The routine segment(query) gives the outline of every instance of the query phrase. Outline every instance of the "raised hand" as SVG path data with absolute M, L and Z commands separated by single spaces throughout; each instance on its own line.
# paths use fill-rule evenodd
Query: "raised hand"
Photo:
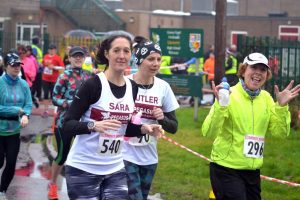
M 214 93 L 214 95 L 217 99 L 219 102 L 219 90 L 223 87 L 222 84 L 220 84 L 216 86 L 215 87 L 215 83 L 216 82 L 212 81 L 212 89 Z
M 291 100 L 297 96 L 300 90 L 300 84 L 299 84 L 293 88 L 294 80 L 292 80 L 285 89 L 280 92 L 278 87 L 276 84 L 274 87 L 276 98 L 280 106 L 284 106 L 288 104 L 290 100 Z

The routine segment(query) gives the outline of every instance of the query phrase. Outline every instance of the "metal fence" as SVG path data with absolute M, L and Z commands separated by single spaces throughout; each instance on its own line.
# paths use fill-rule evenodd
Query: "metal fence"
M 49 34 L 44 34 L 42 38 L 40 43 L 42 49 L 44 53 L 47 53 L 48 48 L 50 44 L 54 44 L 57 46 L 58 54 L 62 57 L 64 56 L 65 52 L 65 48 L 68 46 L 72 46 L 76 45 L 84 47 L 88 50 L 91 51 L 99 44 L 101 40 L 99 39 L 92 39 L 77 37 L 66 37 L 60 36 L 62 37 L 49 36 Z M 31 41 L 30 39 L 22 41 L 18 40 L 15 33 L 9 34 L 0 31 L 0 47 L 4 53 L 9 51 L 11 49 L 15 49 L 20 45 L 31 45 Z
M 269 60 L 269 64 L 272 70 L 273 76 L 271 80 L 266 83 L 266 89 L 273 94 L 274 92 L 274 84 L 278 85 L 280 89 L 284 89 L 291 80 L 295 80 L 295 84 L 300 82 L 300 41 L 290 41 L 278 40 L 277 38 L 265 37 L 249 37 L 240 35 L 238 38 L 238 51 L 241 55 L 242 58 L 253 52 L 259 52 L 265 55 Z

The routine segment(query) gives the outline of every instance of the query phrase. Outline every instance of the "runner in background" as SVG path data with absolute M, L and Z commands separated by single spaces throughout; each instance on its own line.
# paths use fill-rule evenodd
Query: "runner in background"
M 218 92 L 222 85 L 215 86 L 213 82 L 213 89 L 217 100 L 216 100 L 211 109 L 202 126 L 202 132 L 204 136 L 216 136 L 212 149 L 210 168 L 210 178 L 213 190 L 217 200 L 260 200 L 261 196 L 260 169 L 263 163 L 265 140 L 265 136 L 268 132 L 275 136 L 282 137 L 288 136 L 290 132 L 290 124 L 291 120 L 288 105 L 289 101 L 296 97 L 300 90 L 300 84 L 293 88 L 293 81 L 281 92 L 275 84 L 275 93 L 277 101 L 276 104 L 271 95 L 262 88 L 266 81 L 270 79 L 272 75 L 268 63 L 268 59 L 263 55 L 259 53 L 250 53 L 244 60 L 238 71 L 239 81 L 234 87 L 231 87 L 230 101 L 228 106 L 220 106 L 218 96 Z
M 179 106 L 169 84 L 160 78 L 155 77 L 160 68 L 161 58 L 161 51 L 160 47 L 152 42 L 140 39 L 142 41 L 136 41 L 135 61 L 138 67 L 138 72 L 128 77 L 137 83 L 139 88 L 137 98 L 135 102 L 135 113 L 141 112 L 141 124 L 160 124 L 164 130 L 171 133 L 175 133 L 177 130 L 178 123 L 176 118 L 175 111 Z M 129 199 L 136 200 L 146 200 L 148 195 L 157 166 L 158 161 L 157 144 L 157 138 L 149 135 L 145 135 L 136 137 L 125 138 L 123 149 L 123 154 L 127 177 Z
M 26 55 L 34 64 L 36 72 L 34 81 L 32 82 L 32 86 L 30 88 L 31 90 L 32 100 L 36 108 L 39 108 L 39 99 L 36 97 L 34 97 L 34 85 L 37 78 L 39 67 L 38 63 L 35 57 L 35 56 L 32 51 L 32 47 L 29 45 L 27 45 L 26 48 Z
M 39 68 L 38 69 L 37 74 L 32 86 L 32 94 L 33 98 L 36 94 L 36 96 L 40 102 L 42 99 L 42 95 L 41 97 L 42 91 L 42 77 L 43 69 L 44 69 L 42 64 L 43 58 L 43 53 L 39 46 L 39 37 L 35 36 L 33 36 L 32 41 L 32 46 L 31 44 L 32 50 L 32 52 L 36 59 L 38 63 Z
M 91 77 L 91 73 L 82 69 L 82 67 L 85 57 L 86 53 L 83 48 L 77 46 L 73 46 L 69 51 L 69 57 L 68 59 L 70 63 L 68 69 L 64 71 L 64 73 L 59 76 L 53 90 L 53 96 L 52 100 L 53 104 L 58 107 L 57 113 L 55 121 L 55 127 L 54 132 L 57 145 L 57 151 L 58 153 L 55 159 L 52 163 L 51 172 L 51 179 L 48 185 L 48 199 L 58 199 L 57 188 L 57 178 L 60 173 L 65 162 L 70 149 L 71 141 L 62 141 L 61 132 L 62 124 L 66 113 L 73 100 L 74 97 L 77 91 L 84 81 Z
M 32 108 L 32 104 L 31 93 L 28 85 L 25 80 L 21 79 L 19 75 L 21 68 L 22 63 L 19 56 L 14 53 L 8 53 L 4 58 L 4 69 L 5 73 L 0 78 L 0 149 L 0 169 L 5 165 L 1 176 L 0 193 L 0 200 L 7 200 L 5 193 L 7 190 L 14 176 L 17 158 L 20 148 L 20 134 L 21 128 L 25 127 L 28 123 Z
M 23 45 L 19 45 L 17 49 L 18 50 L 18 54 L 20 57 L 22 64 L 23 62 L 22 67 L 24 71 L 25 79 L 29 86 L 30 89 L 32 86 L 32 84 L 35 79 L 37 71 L 36 68 L 36 63 L 34 63 L 34 61 L 27 56 L 27 50 L 25 46 Z
M 70 49 L 73 47 L 69 45 L 68 44 L 65 48 L 63 60 L 64 65 L 66 68 L 67 70 L 69 66 L 70 64 L 69 55 Z
M 64 67 L 64 64 L 62 60 L 58 54 L 57 56 L 57 50 L 56 45 L 52 44 L 49 45 L 48 54 L 45 55 L 43 59 L 43 63 L 44 69 L 42 77 L 43 83 L 44 98 L 45 100 L 49 99 L 49 94 L 50 96 L 51 99 L 52 97 L 53 89 L 57 79 L 59 75 L 59 69 L 56 67 Z
M 122 154 L 121 152 L 124 134 L 127 136 L 139 136 L 143 134 L 161 135 L 162 131 L 161 126 L 156 124 L 148 125 L 136 125 L 129 122 L 134 110 L 134 102 L 138 89 L 135 83 L 124 76 L 125 69 L 127 68 L 131 55 L 131 39 L 127 34 L 117 32 L 108 36 L 100 44 L 97 56 L 97 60 L 102 64 L 106 64 L 106 70 L 87 80 L 80 88 L 66 114 L 65 121 L 63 125 L 62 134 L 63 140 L 69 140 L 76 135 L 66 162 L 65 172 L 67 184 L 68 194 L 70 199 L 87 199 L 128 200 L 128 189 Z

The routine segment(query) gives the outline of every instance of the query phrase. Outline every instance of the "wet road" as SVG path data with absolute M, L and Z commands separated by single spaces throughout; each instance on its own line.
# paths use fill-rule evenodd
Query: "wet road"
M 47 186 L 49 178 L 51 175 L 50 164 L 48 152 L 47 145 L 46 141 L 51 142 L 51 127 L 53 120 L 53 107 L 49 106 L 49 113 L 48 117 L 41 117 L 41 115 L 44 111 L 46 106 L 41 105 L 39 109 L 33 109 L 33 114 L 30 118 L 30 122 L 28 126 L 22 130 L 21 135 L 21 145 L 16 168 L 16 173 L 14 178 L 8 189 L 7 194 L 8 200 L 47 200 Z M 60 200 L 68 200 L 66 189 L 64 177 L 60 177 L 59 186 L 60 189 L 59 194 Z
M 34 109 L 30 118 L 30 122 L 28 126 L 21 131 L 21 145 L 16 168 L 16 173 L 14 178 L 8 189 L 7 194 L 8 200 L 48 200 L 47 195 L 47 186 L 51 174 L 49 158 L 53 158 L 56 154 L 55 148 L 53 147 L 51 126 L 53 121 L 53 107 L 51 106 L 47 109 L 49 112 L 47 117 L 41 117 L 46 107 L 42 104 L 39 109 Z M 58 184 L 59 192 L 59 200 L 68 200 L 65 180 L 63 176 L 59 176 Z M 156 194 L 147 198 L 150 200 L 161 200 L 160 194 Z

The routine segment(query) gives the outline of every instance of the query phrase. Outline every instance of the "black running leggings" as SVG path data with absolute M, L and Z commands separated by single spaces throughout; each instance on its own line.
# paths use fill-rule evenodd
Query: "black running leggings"
M 61 130 L 61 128 L 55 128 L 54 133 L 55 133 L 55 137 L 57 145 L 57 152 L 58 152 L 56 157 L 55 160 L 56 163 L 61 166 L 65 163 L 66 160 L 71 147 L 72 139 L 73 141 L 73 136 L 66 135 L 62 135 Z
M 20 148 L 20 134 L 14 134 L 16 135 L 6 136 L 0 136 L 0 168 L 2 168 L 4 164 L 4 159 L 6 162 L 5 167 L 2 173 L 1 179 L 0 192 L 6 192 L 6 191 L 14 176 L 17 158 Z

